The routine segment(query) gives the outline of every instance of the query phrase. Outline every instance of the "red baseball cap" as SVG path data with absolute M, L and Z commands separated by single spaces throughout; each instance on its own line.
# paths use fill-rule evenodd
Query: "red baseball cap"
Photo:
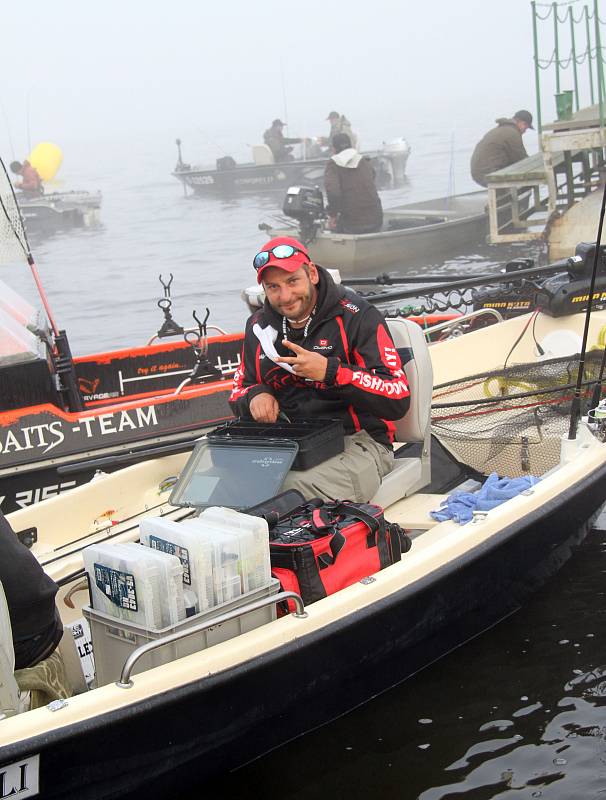
M 275 237 L 267 242 L 257 254 L 253 260 L 253 264 L 257 270 L 257 281 L 261 284 L 263 271 L 268 267 L 273 266 L 288 272 L 295 272 L 304 265 L 310 263 L 310 256 L 305 246 L 299 241 L 291 237 Z M 292 248 L 293 252 L 289 255 L 280 255 L 273 252 L 281 246 L 286 246 Z M 256 263 L 263 252 L 268 254 L 268 261 L 257 267 Z

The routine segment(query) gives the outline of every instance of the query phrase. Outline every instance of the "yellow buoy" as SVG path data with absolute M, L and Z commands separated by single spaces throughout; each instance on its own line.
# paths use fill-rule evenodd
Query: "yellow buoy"
M 63 155 L 61 150 L 57 145 L 47 142 L 43 142 L 36 145 L 31 152 L 27 159 L 30 163 L 37 171 L 43 181 L 49 181 L 53 179 L 60 167 L 63 159 Z

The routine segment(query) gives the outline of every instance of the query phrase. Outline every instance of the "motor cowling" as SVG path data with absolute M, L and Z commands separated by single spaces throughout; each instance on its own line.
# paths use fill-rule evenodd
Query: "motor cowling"
M 325 217 L 324 200 L 322 192 L 318 186 L 313 187 L 301 186 L 293 186 L 288 188 L 283 205 L 283 213 L 287 216 L 291 217 L 301 222 L 306 222 L 320 218 Z
M 293 186 L 288 189 L 286 195 L 283 206 L 283 214 L 298 220 L 301 241 L 305 244 L 309 244 L 315 237 L 318 230 L 322 225 L 325 217 L 324 200 L 322 192 L 319 187 Z

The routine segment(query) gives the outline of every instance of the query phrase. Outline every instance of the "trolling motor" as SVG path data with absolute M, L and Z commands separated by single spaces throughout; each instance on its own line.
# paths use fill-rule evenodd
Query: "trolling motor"
M 312 241 L 326 216 L 323 194 L 319 187 L 293 186 L 288 188 L 283 205 L 283 214 L 296 220 L 299 225 L 301 239 L 304 245 Z
M 549 268 L 562 270 L 542 279 L 515 278 L 515 273 L 520 270 L 526 270 L 534 266 L 532 259 L 517 259 L 506 264 L 504 277 L 498 286 L 484 287 L 472 291 L 473 310 L 494 308 L 507 318 L 538 308 L 549 315 L 557 317 L 586 310 L 588 304 L 591 275 L 596 248 L 596 243 L 581 242 L 577 245 L 574 256 L 552 263 Z M 606 245 L 601 245 L 598 254 L 598 269 L 592 306 L 598 308 L 606 307 Z
M 528 312 L 533 306 L 536 283 L 521 277 L 516 280 L 515 273 L 524 270 L 528 270 L 534 268 L 534 259 L 528 258 L 517 258 L 505 264 L 505 272 L 497 285 L 484 286 L 477 289 L 472 289 L 471 294 L 473 310 L 477 311 L 491 308 L 496 310 L 506 319 Z
M 596 244 L 583 242 L 577 245 L 574 256 L 567 260 L 567 270 L 545 280 L 535 295 L 535 305 L 552 316 L 556 317 L 587 310 L 589 302 L 589 291 L 594 260 L 596 255 Z M 606 307 L 606 245 L 601 245 L 597 254 L 598 262 L 592 302 L 592 308 L 596 310 Z
M 183 334 L 184 330 L 182 326 L 178 325 L 174 320 L 170 311 L 172 305 L 172 301 L 170 297 L 170 288 L 173 281 L 173 275 L 171 272 L 169 282 L 164 282 L 161 273 L 159 279 L 164 291 L 164 297 L 157 301 L 158 307 L 163 311 L 164 317 L 164 321 L 156 335 L 160 338 Z

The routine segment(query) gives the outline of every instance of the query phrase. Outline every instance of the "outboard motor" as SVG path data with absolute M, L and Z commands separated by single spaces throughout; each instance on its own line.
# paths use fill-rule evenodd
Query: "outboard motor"
M 318 186 L 313 187 L 301 186 L 293 186 L 288 188 L 283 206 L 283 213 L 288 216 L 298 221 L 302 240 L 305 244 L 312 241 L 321 223 L 325 217 L 324 201 L 322 192 Z

